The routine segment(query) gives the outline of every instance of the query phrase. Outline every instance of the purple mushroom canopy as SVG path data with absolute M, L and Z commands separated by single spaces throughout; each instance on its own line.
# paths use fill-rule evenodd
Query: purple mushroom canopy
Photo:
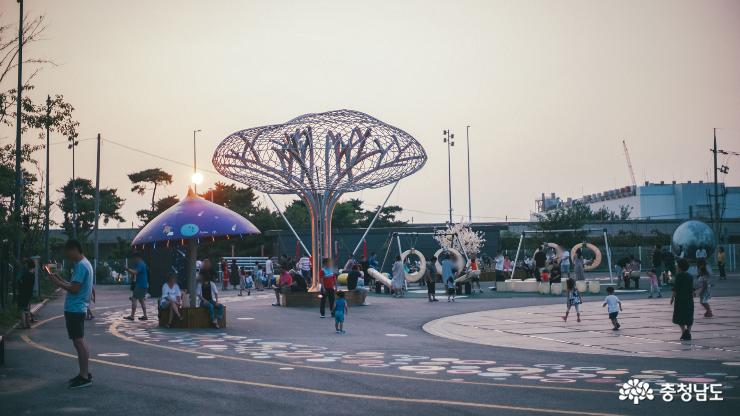
M 185 198 L 159 215 L 147 224 L 136 236 L 132 241 L 132 245 L 152 244 L 157 242 L 172 241 L 180 241 L 190 239 L 201 239 L 258 234 L 261 233 L 251 222 L 240 215 L 224 207 L 201 198 L 189 189 L 188 194 Z

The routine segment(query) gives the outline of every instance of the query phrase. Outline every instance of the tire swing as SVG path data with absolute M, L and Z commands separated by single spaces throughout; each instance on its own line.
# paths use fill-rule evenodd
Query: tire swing
M 435 265 L 434 264 L 437 274 L 442 274 L 442 268 L 441 263 L 439 260 L 441 254 L 446 251 L 449 254 L 455 257 L 455 265 L 458 272 L 462 271 L 465 267 L 465 263 L 462 256 L 460 252 L 453 248 L 441 248 L 436 251 L 434 257 L 436 258 Z
M 590 271 L 595 269 L 599 267 L 602 261 L 602 252 L 598 247 L 593 244 L 584 242 L 575 245 L 571 250 L 571 262 L 573 262 L 576 257 L 576 251 L 580 248 L 586 248 L 590 250 L 594 253 L 594 259 L 588 264 L 584 264 L 584 271 Z
M 416 255 L 419 259 L 419 269 L 415 272 L 411 273 L 404 271 L 405 280 L 408 282 L 417 282 L 423 277 L 426 272 L 426 260 L 424 255 L 419 251 L 412 248 L 412 249 L 404 251 L 401 255 L 401 260 L 404 265 L 406 260 L 409 255 Z

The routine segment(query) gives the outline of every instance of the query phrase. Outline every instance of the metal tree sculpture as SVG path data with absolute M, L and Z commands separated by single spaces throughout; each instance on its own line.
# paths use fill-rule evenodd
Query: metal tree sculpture
M 337 110 L 324 113 L 308 114 L 293 119 L 285 123 L 241 130 L 230 135 L 217 148 L 213 157 L 213 163 L 217 171 L 227 177 L 269 194 L 297 194 L 309 209 L 312 227 L 312 252 L 314 276 L 312 289 L 316 289 L 321 258 L 331 257 L 331 222 L 334 208 L 342 194 L 369 188 L 378 188 L 395 182 L 421 169 L 427 158 L 424 148 L 408 133 L 361 112 L 349 110 Z

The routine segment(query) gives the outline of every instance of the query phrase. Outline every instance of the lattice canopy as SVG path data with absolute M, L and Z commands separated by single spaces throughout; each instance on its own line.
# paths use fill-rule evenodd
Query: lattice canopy
M 213 157 L 213 163 L 217 171 L 229 178 L 248 185 L 262 192 L 280 194 L 298 193 L 304 195 L 333 193 L 338 194 L 369 188 L 378 188 L 392 183 L 421 169 L 426 162 L 427 156 L 422 146 L 408 133 L 361 112 L 349 110 L 337 110 L 323 113 L 307 114 L 293 119 L 283 124 L 256 127 L 235 132 L 226 138 L 217 148 Z

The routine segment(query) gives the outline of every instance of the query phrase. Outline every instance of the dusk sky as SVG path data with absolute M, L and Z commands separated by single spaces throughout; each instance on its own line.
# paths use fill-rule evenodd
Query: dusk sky
M 28 0 L 25 8 L 30 15 L 47 15 L 46 40 L 27 47 L 26 55 L 53 59 L 59 66 L 46 66 L 34 81 L 33 96 L 40 100 L 49 94 L 63 94 L 75 107 L 82 140 L 101 133 L 104 138 L 187 164 L 192 162 L 192 131 L 202 129 L 198 136 L 198 165 L 206 169 L 203 189 L 222 179 L 209 162 L 217 143 L 237 129 L 284 122 L 301 114 L 346 108 L 365 112 L 411 133 L 425 148 L 430 159 L 423 170 L 401 182 L 390 203 L 404 206 L 404 218 L 418 222 L 444 222 L 447 217 L 447 154 L 441 130 L 453 129 L 457 143 L 453 150 L 453 200 L 456 221 L 467 215 L 465 125 L 470 125 L 474 221 L 526 220 L 541 192 L 574 197 L 630 184 L 621 141 L 626 139 L 638 182 L 710 179 L 712 129 L 717 126 L 721 148 L 740 152 L 740 1 L 723 1 L 398 1 L 158 1 Z M 129 226 L 137 210 L 148 207 L 148 197 L 131 193 L 127 173 L 158 166 L 175 175 L 175 182 L 158 195 L 185 195 L 192 168 L 103 143 L 102 186 L 117 188 L 126 201 L 123 212 Z M 71 176 L 71 153 L 61 144 L 52 147 L 52 189 L 56 189 Z M 95 141 L 79 143 L 77 175 L 95 179 Z M 368 201 L 368 208 L 382 202 L 389 188 L 347 195 Z M 17 20 L 17 0 L 0 0 L 3 23 Z M 723 181 L 740 186 L 740 158 L 729 158 L 730 173 Z M 0 144 L 14 140 L 14 129 L 0 129 Z M 28 132 L 23 141 L 39 143 L 36 132 Z

